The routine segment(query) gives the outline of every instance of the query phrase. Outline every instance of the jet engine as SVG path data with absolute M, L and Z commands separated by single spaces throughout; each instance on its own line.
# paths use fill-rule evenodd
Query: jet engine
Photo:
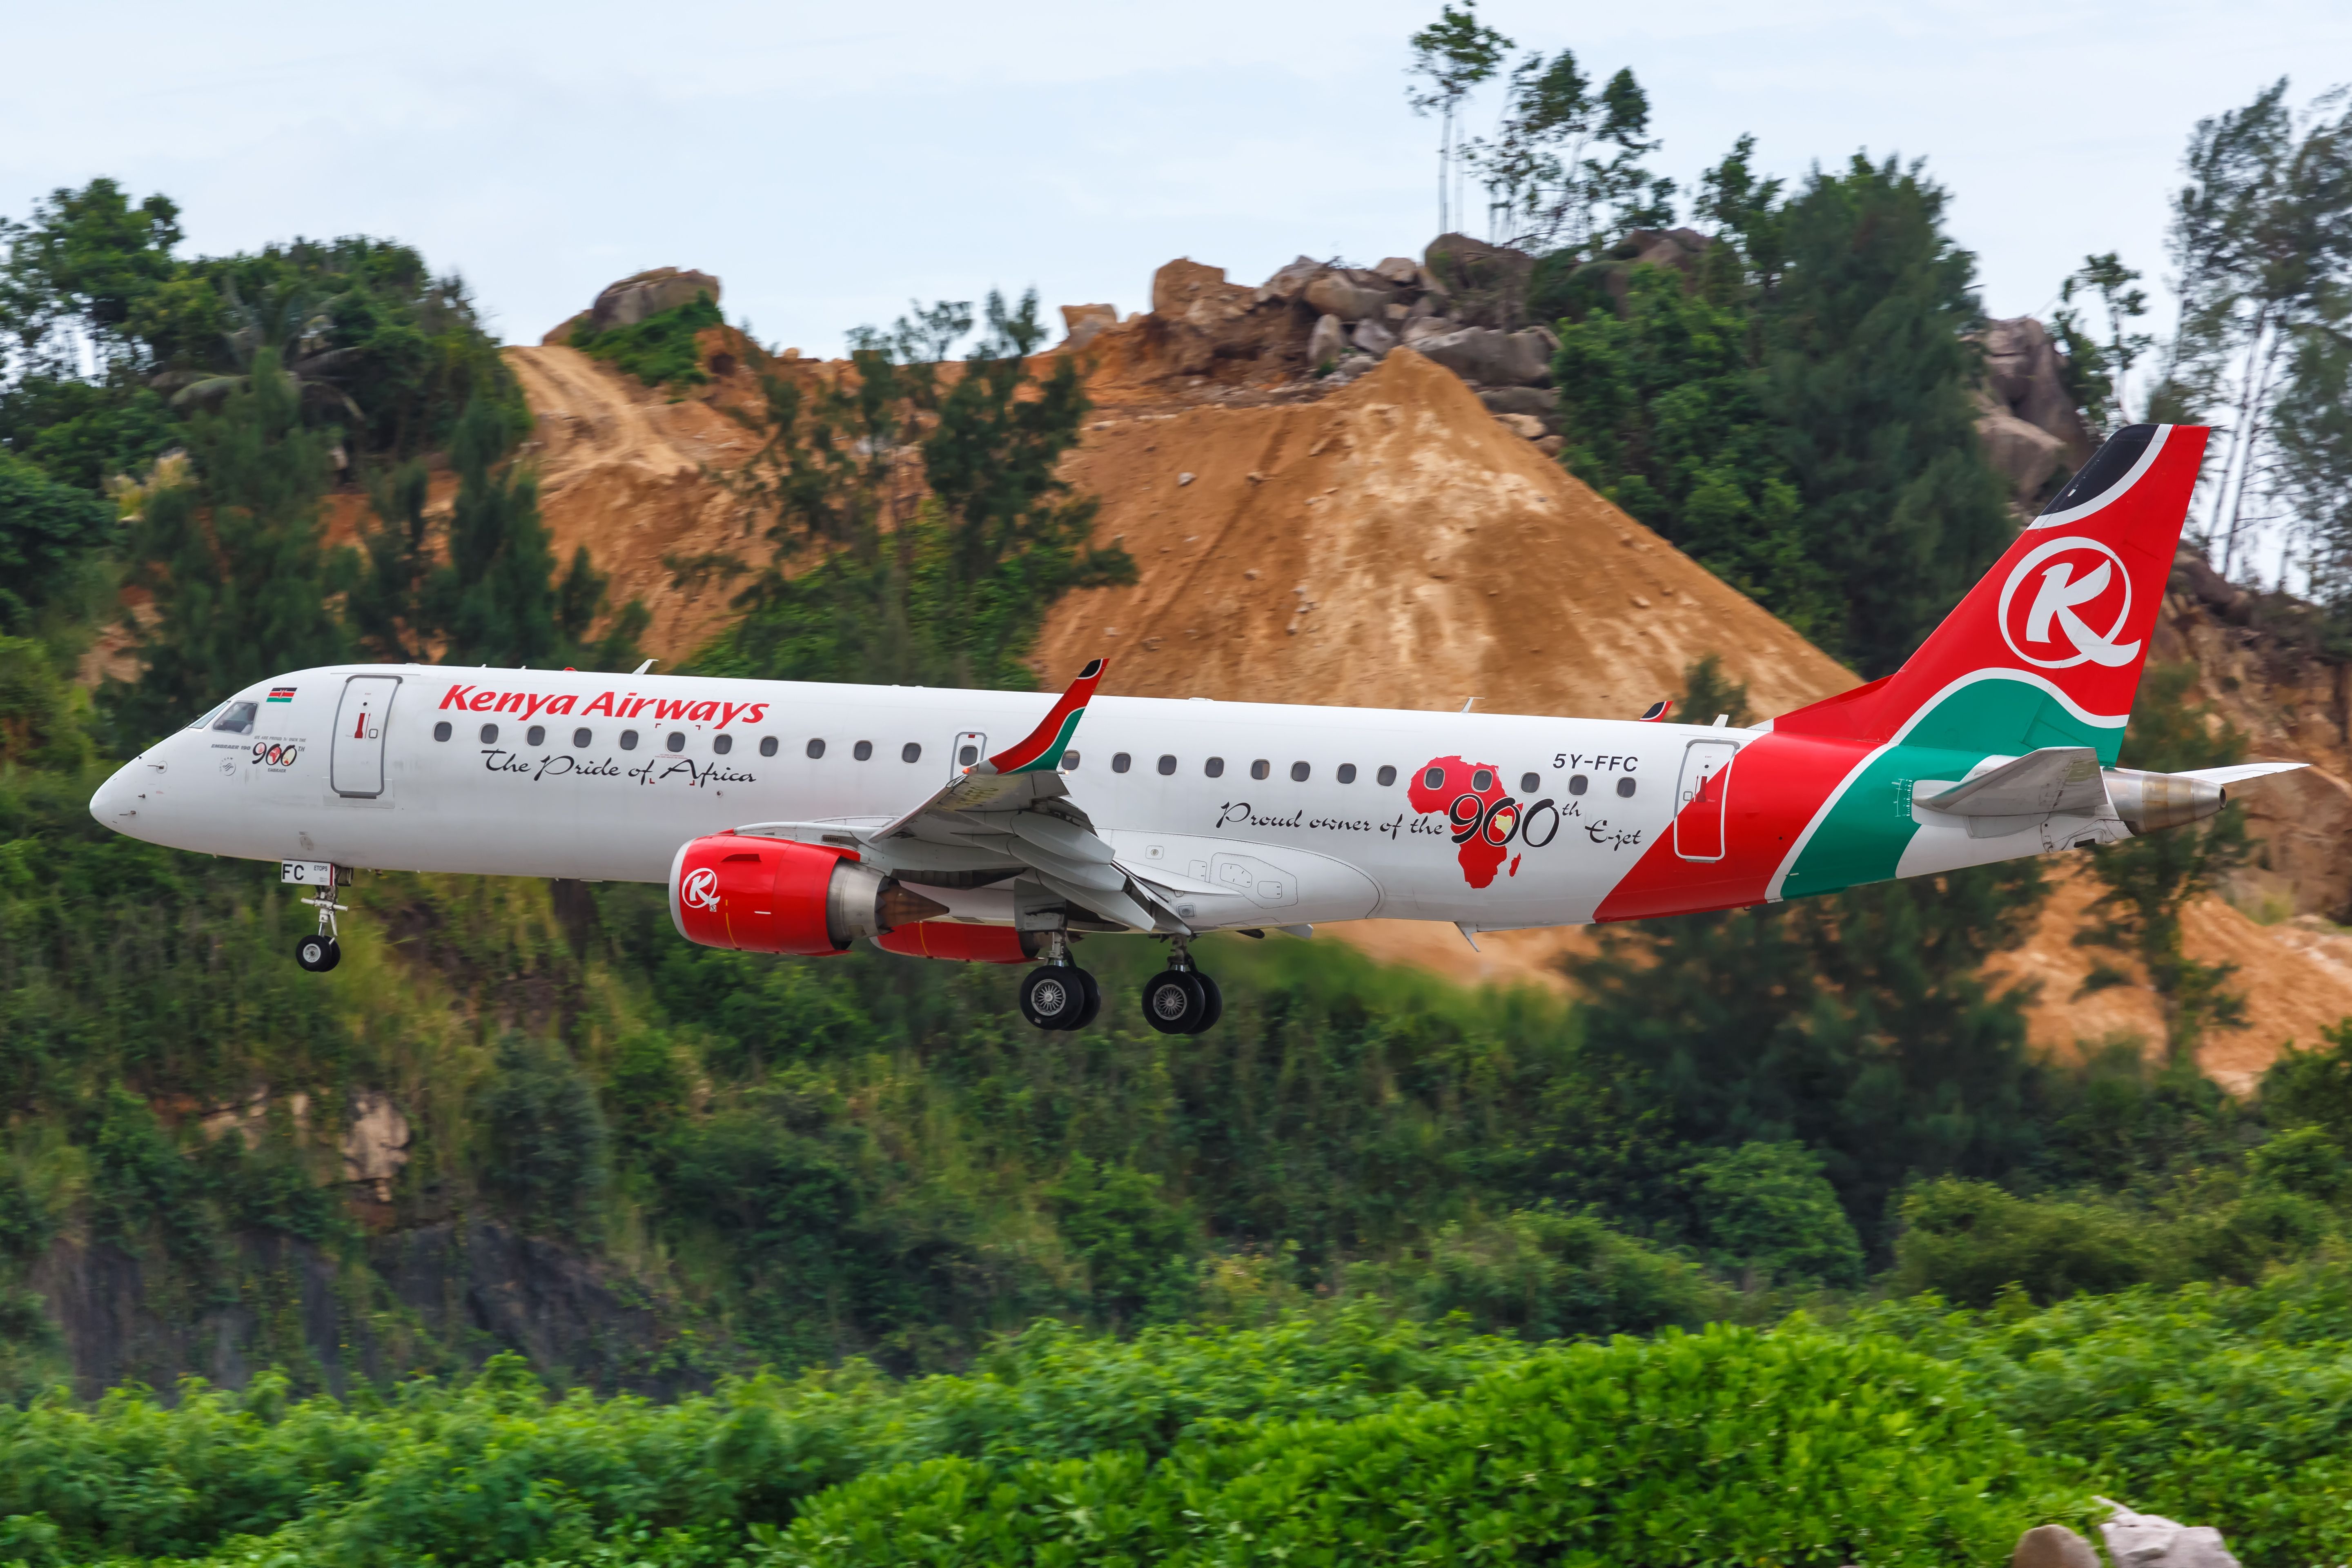
M 2190 774 L 2155 773 L 2118 768 L 2103 769 L 2107 794 L 2116 814 L 2137 837 L 2189 823 L 2216 814 L 2227 801 L 2227 790 L 2221 783 Z
M 1011 964 L 1033 962 L 1043 944 L 1039 933 L 1020 931 L 1011 926 L 974 924 L 931 920 L 899 927 L 875 939 L 876 946 L 893 953 L 942 960 Z
M 749 952 L 810 956 L 841 952 L 858 938 L 878 936 L 949 911 L 945 907 L 862 864 L 852 851 L 774 839 L 720 834 L 688 841 L 676 855 L 668 881 L 670 909 L 679 934 L 698 944 Z

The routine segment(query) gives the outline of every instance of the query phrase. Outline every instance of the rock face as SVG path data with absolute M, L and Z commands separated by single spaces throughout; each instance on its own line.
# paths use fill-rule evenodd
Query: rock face
M 1318 319 L 1309 336 L 1307 357 L 1310 365 L 1318 369 L 1328 365 L 1335 365 L 1349 351 L 1345 331 L 1338 316 L 1325 315 Z
M 2022 317 L 1988 322 L 1978 339 L 1984 356 L 1984 380 L 1979 390 L 1979 434 L 1989 459 L 2009 485 L 2013 507 L 2029 512 L 2057 479 L 2085 463 L 2097 444 L 2080 417 L 2064 385 L 2062 363 L 2046 328 L 2036 319 Z
M 1312 319 L 1294 302 L 1306 287 L 1296 262 L 1276 276 L 1286 285 L 1296 279 L 1299 287 L 1291 297 L 1227 282 L 1224 270 L 1181 258 L 1163 266 L 1154 276 L 1151 291 L 1152 313 L 1141 325 L 1159 341 L 1161 357 L 1181 374 L 1201 374 L 1220 358 L 1295 357 L 1303 351 Z
M 1515 323 L 1517 307 L 1525 299 L 1535 259 L 1525 252 L 1480 241 L 1460 234 L 1445 234 L 1432 241 L 1424 254 L 1424 264 L 1436 288 L 1451 302 L 1447 313 L 1465 324 L 1500 329 Z
M 1411 344 L 1421 353 L 1465 379 L 1484 385 L 1526 385 L 1549 379 L 1550 354 L 1555 345 L 1547 333 L 1533 329 L 1509 333 L 1480 327 L 1468 327 L 1443 335 L 1423 337 Z
M 2063 1524 L 2047 1524 L 2027 1531 L 2021 1537 L 2013 1552 L 2011 1568 L 2104 1568 L 2097 1553 L 2089 1542 Z
M 699 271 L 661 267 L 618 281 L 601 290 L 590 312 L 590 324 L 599 331 L 636 324 L 652 315 L 692 303 L 699 295 L 707 293 L 715 304 L 721 297 L 721 284 L 716 277 Z
M 2115 1516 L 2100 1527 L 2115 1568 L 2241 1568 L 2218 1531 L 2210 1527 L 2185 1526 L 2159 1516 L 2142 1514 L 2103 1498 L 2098 1500 L 2115 1509 Z
M 1310 307 L 1350 323 L 1380 316 L 1394 296 L 1387 281 L 1374 273 L 1333 269 L 1325 271 L 1311 279 L 1302 296 Z
M 1119 323 L 1115 305 L 1104 303 L 1091 303 L 1059 307 L 1066 324 L 1066 340 L 1059 347 L 1067 350 L 1081 349 L 1101 331 Z

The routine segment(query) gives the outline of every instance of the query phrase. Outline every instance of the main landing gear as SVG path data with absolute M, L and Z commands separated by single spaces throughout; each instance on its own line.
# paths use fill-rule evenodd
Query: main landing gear
M 1213 1026 L 1222 1015 L 1222 994 L 1214 980 L 1192 967 L 1187 945 L 1180 939 L 1175 944 L 1170 967 L 1145 984 L 1141 999 L 1145 1021 L 1157 1031 L 1172 1035 L 1197 1035 Z
M 1033 1026 L 1051 1032 L 1080 1029 L 1094 1020 L 1100 1011 L 1102 998 L 1099 985 L 1091 973 L 1076 966 L 1070 958 L 1066 933 L 1056 931 L 1050 934 L 1046 963 L 1025 976 L 1019 988 L 1019 1002 L 1023 1014 Z

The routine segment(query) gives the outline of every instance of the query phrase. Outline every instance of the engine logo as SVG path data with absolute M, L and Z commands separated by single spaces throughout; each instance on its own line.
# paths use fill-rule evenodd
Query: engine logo
M 720 906 L 718 874 L 712 868 L 701 867 L 690 871 L 684 879 L 681 888 L 681 900 L 689 908 L 716 911 Z
M 2020 660 L 2041 668 L 2063 669 L 2091 662 L 2111 668 L 2128 664 L 2141 654 L 2142 641 L 2121 644 L 2116 640 L 2126 625 L 2132 606 L 2132 590 L 2125 563 L 2112 547 L 2092 538 L 2072 536 L 2044 542 L 2027 553 L 2010 573 L 1999 602 L 1999 618 L 2004 640 Z M 2032 576 L 2040 579 L 2030 597 L 2020 591 Z

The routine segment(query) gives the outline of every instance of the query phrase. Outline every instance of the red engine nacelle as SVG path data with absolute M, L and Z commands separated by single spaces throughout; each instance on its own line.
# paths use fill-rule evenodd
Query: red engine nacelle
M 899 927 L 875 939 L 876 946 L 895 953 L 932 959 L 1010 964 L 1033 962 L 1042 944 L 1037 933 L 1024 933 L 1007 926 L 968 924 L 949 921 L 929 920 Z
M 877 937 L 947 911 L 944 907 L 859 863 L 855 852 L 782 840 L 722 834 L 688 841 L 677 854 L 669 879 L 669 899 L 674 922 L 682 936 L 699 944 L 750 952 L 805 956 L 826 955 L 844 951 L 859 937 Z

